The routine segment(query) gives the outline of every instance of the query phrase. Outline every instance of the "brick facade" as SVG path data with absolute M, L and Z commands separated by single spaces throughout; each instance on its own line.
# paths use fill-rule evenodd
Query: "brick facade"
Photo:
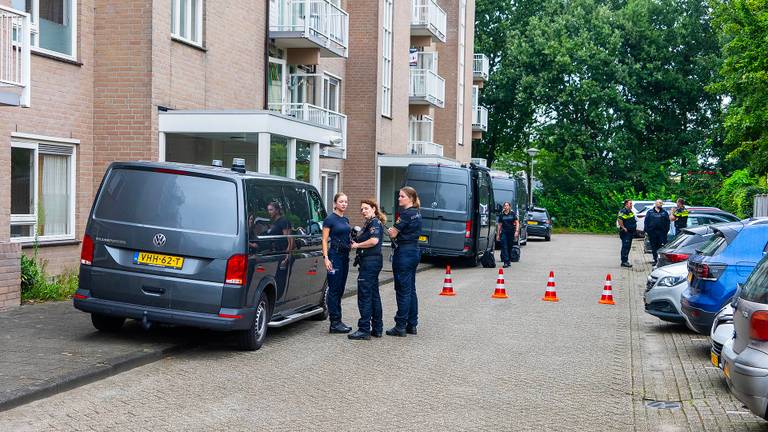
M 0 311 L 20 305 L 20 259 L 21 253 L 19 244 L 11 243 L 4 243 L 0 242 Z

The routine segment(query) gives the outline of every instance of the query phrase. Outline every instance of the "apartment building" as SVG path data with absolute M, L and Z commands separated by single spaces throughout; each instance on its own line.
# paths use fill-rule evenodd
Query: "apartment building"
M 354 210 L 359 199 L 377 196 L 390 214 L 394 209 L 393 197 L 408 163 L 419 160 L 453 164 L 469 161 L 475 128 L 473 118 L 473 44 L 474 0 L 165 0 L 0 0 L 0 178 L 9 180 L 0 182 L 0 308 L 18 303 L 18 253 L 32 253 L 34 244 L 40 257 L 48 261 L 51 274 L 78 268 L 79 243 L 95 192 L 109 163 L 118 160 L 154 160 L 209 164 L 216 158 L 227 166 L 235 156 L 245 158 L 247 169 L 307 181 L 317 186 L 330 209 L 333 195 L 341 189 L 349 194 Z

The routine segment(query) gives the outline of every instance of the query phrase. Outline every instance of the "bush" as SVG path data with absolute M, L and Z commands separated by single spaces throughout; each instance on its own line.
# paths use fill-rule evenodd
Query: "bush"
M 60 275 L 52 277 L 48 276 L 46 269 L 47 262 L 38 258 L 36 248 L 33 257 L 21 256 L 21 297 L 22 301 L 39 301 L 62 300 L 71 298 L 78 286 L 78 275 L 73 271 L 69 270 Z

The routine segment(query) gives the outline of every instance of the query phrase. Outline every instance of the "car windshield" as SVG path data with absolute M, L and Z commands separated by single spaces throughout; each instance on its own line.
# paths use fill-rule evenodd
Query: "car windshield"
M 744 285 L 740 297 L 747 301 L 762 303 L 768 303 L 768 256 L 762 259 L 751 274 Z
M 701 251 L 701 255 L 708 256 L 713 256 L 717 255 L 723 251 L 727 245 L 727 242 L 723 234 L 718 232 L 718 233 L 714 235 L 702 246 Z
M 531 219 L 546 219 L 548 218 L 546 213 L 537 211 L 530 211 L 529 214 Z

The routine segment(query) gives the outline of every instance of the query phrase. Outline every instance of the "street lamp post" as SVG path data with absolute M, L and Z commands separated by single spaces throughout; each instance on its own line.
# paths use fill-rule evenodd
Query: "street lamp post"
M 526 150 L 527 154 L 531 157 L 530 166 L 530 173 L 528 181 L 529 183 L 529 207 L 533 207 L 533 170 L 534 160 L 536 156 L 540 151 L 539 149 L 531 147 Z

